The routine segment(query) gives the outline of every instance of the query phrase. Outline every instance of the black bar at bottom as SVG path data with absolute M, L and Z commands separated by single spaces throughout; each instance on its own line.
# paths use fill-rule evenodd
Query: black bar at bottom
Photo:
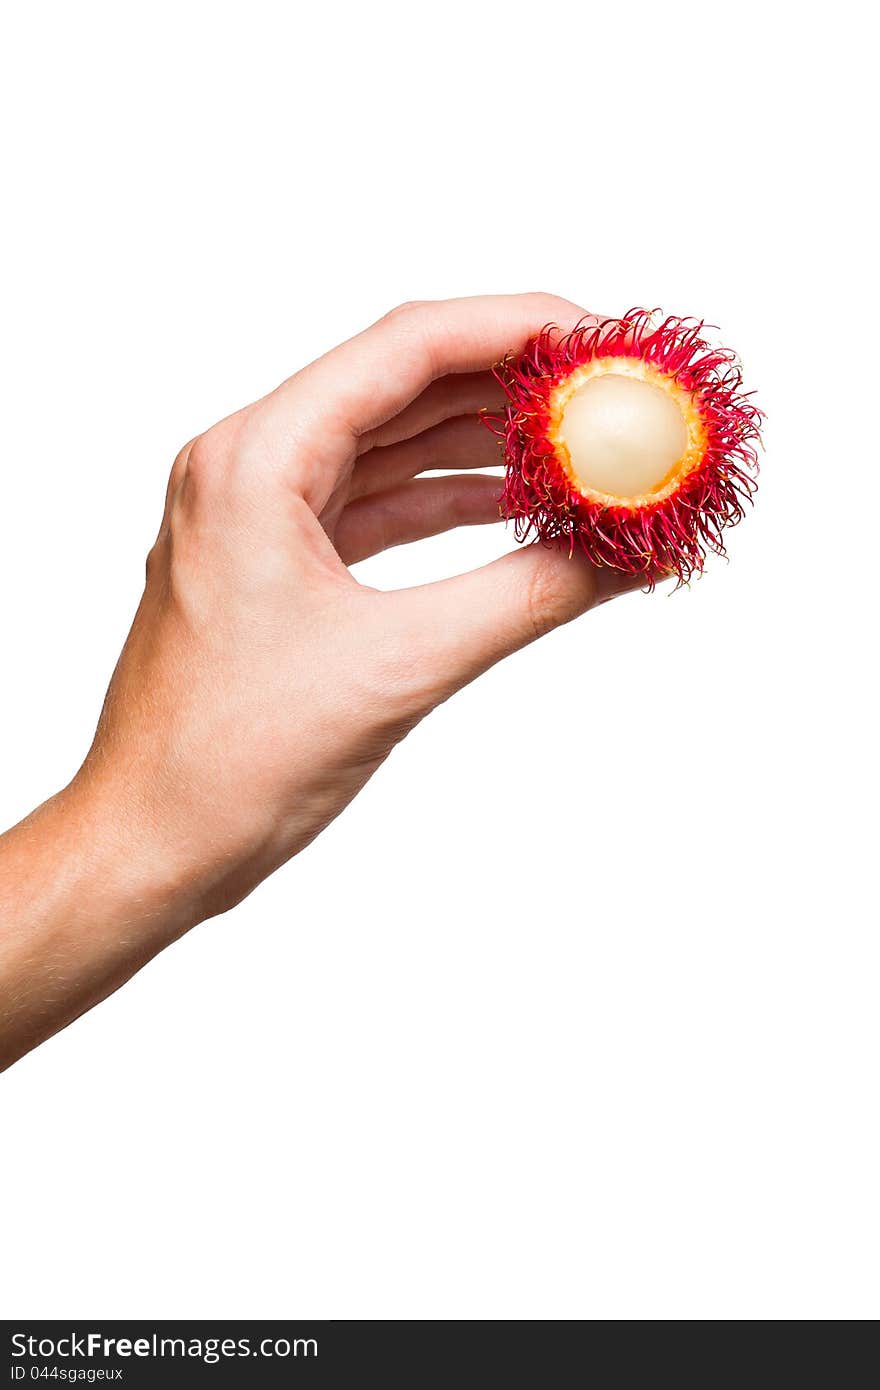
M 443 1382 L 508 1383 L 561 1386 L 578 1383 L 589 1366 L 584 1328 L 577 1322 L 261 1321 L 122 1321 L 97 1319 L 70 1322 L 13 1320 L 0 1323 L 0 1390 L 6 1387 L 120 1386 L 124 1390 L 165 1386 L 302 1386 L 419 1385 L 423 1374 L 444 1373 Z

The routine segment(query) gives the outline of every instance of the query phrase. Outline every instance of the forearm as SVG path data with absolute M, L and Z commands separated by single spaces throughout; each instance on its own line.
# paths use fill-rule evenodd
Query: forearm
M 158 850 L 130 807 L 86 775 L 81 777 L 0 838 L 0 1070 L 118 988 L 150 958 L 195 923 L 202 913 L 184 875 Z

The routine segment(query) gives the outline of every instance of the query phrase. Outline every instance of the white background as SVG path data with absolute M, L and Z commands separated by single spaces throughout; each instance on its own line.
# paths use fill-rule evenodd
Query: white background
M 866 188 L 874 182 L 867 40 L 853 6 L 765 5 L 174 5 L 17 5 L 4 22 L 0 82 L 4 139 L 0 443 L 1 821 L 9 825 L 69 779 L 87 748 L 107 680 L 136 604 L 172 458 L 182 442 L 405 298 L 546 288 L 608 313 L 642 303 L 707 317 L 738 350 L 769 419 L 757 508 L 693 590 L 612 604 L 498 667 L 416 730 L 338 823 L 242 906 L 175 945 L 107 1003 L 11 1069 L 0 1083 L 0 1308 L 6 1316 L 264 1316 L 662 1318 L 863 1318 L 877 1315 L 878 1192 L 875 745 L 877 307 Z M 481 528 L 389 554 L 364 569 L 371 583 L 402 586 L 479 563 L 513 543 L 499 528 Z

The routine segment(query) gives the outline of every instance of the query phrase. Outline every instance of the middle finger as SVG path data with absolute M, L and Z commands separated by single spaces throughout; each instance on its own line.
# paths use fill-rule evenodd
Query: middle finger
M 356 463 L 350 483 L 349 500 L 372 494 L 430 470 L 475 469 L 501 465 L 503 461 L 498 440 L 474 414 L 454 417 L 432 427 L 413 437 L 394 444 L 374 448 Z

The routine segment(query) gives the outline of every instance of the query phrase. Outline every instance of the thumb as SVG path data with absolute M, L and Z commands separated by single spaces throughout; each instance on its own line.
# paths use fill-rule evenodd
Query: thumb
M 397 594 L 410 606 L 413 620 L 429 645 L 428 659 L 442 688 L 441 700 L 504 657 L 612 597 L 647 586 L 646 576 L 630 576 L 605 567 L 595 567 L 580 552 L 570 553 L 567 545 L 546 546 L 538 542 L 517 550 L 475 571 Z

